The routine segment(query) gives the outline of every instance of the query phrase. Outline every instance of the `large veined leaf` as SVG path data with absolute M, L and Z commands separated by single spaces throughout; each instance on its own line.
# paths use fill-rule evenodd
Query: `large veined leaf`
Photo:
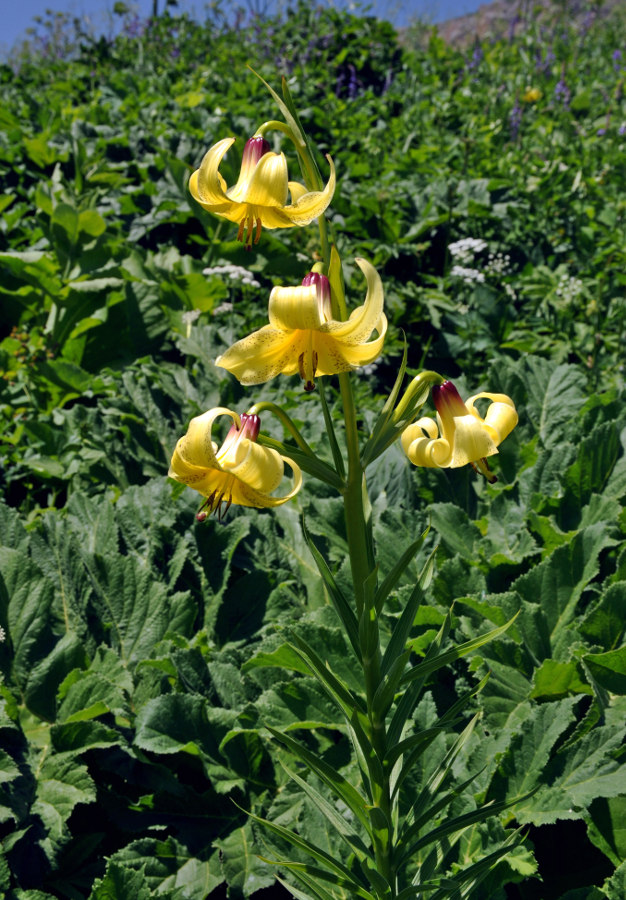
M 37 788 L 35 801 L 31 808 L 31 813 L 41 819 L 45 826 L 46 834 L 41 843 L 47 857 L 53 861 L 69 834 L 67 827 L 68 819 L 77 805 L 94 803 L 96 799 L 96 787 L 85 766 L 80 764 L 73 753 L 48 756 L 41 761 L 41 766 L 37 768 Z
M 274 873 L 269 865 L 259 858 L 261 849 L 255 840 L 254 834 L 250 822 L 232 831 L 227 837 L 216 840 L 215 845 L 220 852 L 224 877 L 233 890 L 247 898 L 260 889 L 270 887 L 274 882 Z
M 569 432 L 569 426 L 576 414 L 582 407 L 585 401 L 584 380 L 581 373 L 576 367 L 564 364 L 554 367 L 537 358 L 528 358 L 525 362 L 525 370 L 523 377 L 527 387 L 527 414 L 531 421 L 544 446 L 550 447 L 559 444 Z
M 182 900 L 192 900 L 207 896 L 224 881 L 218 849 L 192 856 L 190 851 L 171 836 L 163 840 L 155 838 L 145 838 L 132 842 L 112 857 L 111 862 L 130 870 L 141 871 L 153 895 L 178 897 Z
M 133 557 L 104 558 L 96 556 L 88 565 L 94 588 L 94 604 L 105 633 L 115 649 L 128 664 L 135 663 L 146 656 L 154 646 L 169 631 L 189 632 L 197 613 L 194 603 L 188 593 L 170 593 L 163 583 L 154 581 L 147 570 Z
M 573 720 L 575 698 L 568 698 L 534 707 L 532 718 L 523 724 L 518 735 L 513 738 L 502 764 L 502 772 L 507 774 L 507 795 L 512 799 L 517 788 L 531 789 L 541 784 L 535 795 L 517 805 L 515 815 L 520 823 L 547 824 L 562 819 L 582 818 L 589 805 L 598 797 L 614 797 L 623 793 L 626 768 L 619 760 L 618 750 L 621 746 L 626 729 L 624 702 L 616 702 L 614 709 L 607 710 L 607 724 L 597 727 L 577 741 L 568 745 L 554 754 L 555 745 L 562 740 Z
M 520 616 L 520 628 L 524 629 L 525 638 L 538 661 L 549 657 L 567 661 L 571 642 L 567 628 L 573 620 L 578 602 L 585 587 L 599 573 L 599 554 L 615 542 L 608 532 L 605 523 L 597 523 L 576 534 L 568 544 L 558 548 L 546 559 L 518 578 L 511 586 L 527 603 Z

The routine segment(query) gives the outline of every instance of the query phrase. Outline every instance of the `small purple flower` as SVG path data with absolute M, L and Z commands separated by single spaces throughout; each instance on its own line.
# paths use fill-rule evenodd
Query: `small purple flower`
M 618 132 L 618 136 L 622 136 L 626 135 L 626 123 L 624 123 L 619 127 Z
M 603 136 L 606 134 L 607 130 L 605 127 L 600 127 L 602 128 L 597 129 L 596 134 L 598 136 Z
M 571 93 L 566 83 L 563 78 L 561 78 L 555 88 L 554 94 L 556 99 L 561 101 L 564 107 L 568 109 Z
M 468 72 L 469 71 L 475 70 L 480 64 L 483 59 L 484 55 L 481 45 L 477 45 L 474 49 L 471 58 L 467 64 L 466 68 Z
M 621 65 L 622 53 L 620 49 L 614 49 L 612 56 L 615 71 L 620 71 Z

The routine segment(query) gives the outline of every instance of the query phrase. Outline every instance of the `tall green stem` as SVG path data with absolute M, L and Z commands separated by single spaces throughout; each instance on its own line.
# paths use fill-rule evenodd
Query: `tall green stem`
M 364 471 L 360 457 L 357 420 L 350 377 L 346 372 L 339 375 L 344 414 L 348 468 L 343 497 L 346 528 L 357 615 L 360 625 L 361 655 L 372 747 L 380 763 L 381 777 L 372 779 L 372 787 L 374 806 L 372 811 L 374 847 L 377 869 L 391 886 L 392 896 L 396 896 L 392 865 L 392 822 L 389 777 L 384 765 L 387 749 L 387 740 L 384 718 L 378 714 L 374 700 L 381 681 L 381 653 L 376 609 L 373 600 L 375 584 L 375 559 L 371 526 L 371 510 Z

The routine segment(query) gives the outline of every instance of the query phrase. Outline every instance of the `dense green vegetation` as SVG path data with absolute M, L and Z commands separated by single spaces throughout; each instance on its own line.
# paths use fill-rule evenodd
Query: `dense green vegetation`
M 1 67 L 0 379 L 0 624 L 7 636 L 0 646 L 0 891 L 10 900 L 286 896 L 268 862 L 285 852 L 241 810 L 277 819 L 342 859 L 348 855 L 314 804 L 277 764 L 294 762 L 264 726 L 293 731 L 347 777 L 357 777 L 342 721 L 314 679 L 300 670 L 285 646 L 284 629 L 294 622 L 350 685 L 353 681 L 344 639 L 304 538 L 302 521 L 345 585 L 346 539 L 340 502 L 315 485 L 275 512 L 232 508 L 223 522 L 193 520 L 199 498 L 166 480 L 169 459 L 190 418 L 214 406 L 245 407 L 258 398 L 280 403 L 323 456 L 328 438 L 317 395 L 303 395 L 298 378 L 278 378 L 250 392 L 212 362 L 233 341 L 264 324 L 272 285 L 299 283 L 317 249 L 315 228 L 268 231 L 249 253 L 235 239 L 236 227 L 205 212 L 188 196 L 186 182 L 209 146 L 228 135 L 238 137 L 221 170 L 229 185 L 237 179 L 242 144 L 277 109 L 248 65 L 277 87 L 283 74 L 326 174 L 325 152 L 335 159 L 339 184 L 328 215 L 353 305 L 362 301 L 362 277 L 350 260 L 364 256 L 381 272 L 390 327 L 383 357 L 360 374 L 355 389 L 364 435 L 394 382 L 407 336 L 409 373 L 426 366 L 454 379 L 464 396 L 487 390 L 512 396 L 521 420 L 497 457 L 498 484 L 480 481 L 471 470 L 415 470 L 395 444 L 369 477 L 380 566 L 391 570 L 399 547 L 431 527 L 422 549 L 392 597 L 387 626 L 391 629 L 435 545 L 435 568 L 411 632 L 415 662 L 423 658 L 450 608 L 453 640 L 466 641 L 520 614 L 506 636 L 432 676 L 414 716 L 424 727 L 488 672 L 491 680 L 473 702 L 483 715 L 454 769 L 457 782 L 481 771 L 459 803 L 509 800 L 537 789 L 517 806 L 462 835 L 451 868 L 479 859 L 520 826 L 527 840 L 496 866 L 473 896 L 487 900 L 622 900 L 626 892 L 626 541 L 625 273 L 626 21 L 594 7 L 585 18 L 562 13 L 509 39 L 456 50 L 417 25 L 400 38 L 387 23 L 299 4 L 285 18 L 228 21 L 218 12 L 203 26 L 182 17 L 126 25 L 113 42 L 56 29 Z M 406 785 L 414 793 L 449 747 L 449 736 L 438 734 Z

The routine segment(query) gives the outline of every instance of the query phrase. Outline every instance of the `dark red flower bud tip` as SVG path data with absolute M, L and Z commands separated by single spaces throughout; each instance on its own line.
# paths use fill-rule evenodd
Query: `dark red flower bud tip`
M 205 521 L 208 516 L 208 512 L 200 510 L 196 515 L 196 520 L 201 523 Z
M 260 430 L 261 421 L 259 416 L 255 414 L 243 414 L 240 416 L 241 422 L 240 434 L 248 439 L 252 441 L 256 441 Z
M 315 383 L 311 381 L 306 381 L 304 385 L 304 391 L 308 393 L 314 392 L 315 388 Z
M 434 385 L 432 389 L 433 402 L 438 413 L 441 415 L 447 412 L 454 416 L 466 415 L 468 411 L 455 385 L 450 381 L 446 381 L 439 385 Z
M 248 139 L 244 147 L 242 165 L 256 165 L 262 157 L 271 149 L 267 140 L 263 136 L 259 135 Z

